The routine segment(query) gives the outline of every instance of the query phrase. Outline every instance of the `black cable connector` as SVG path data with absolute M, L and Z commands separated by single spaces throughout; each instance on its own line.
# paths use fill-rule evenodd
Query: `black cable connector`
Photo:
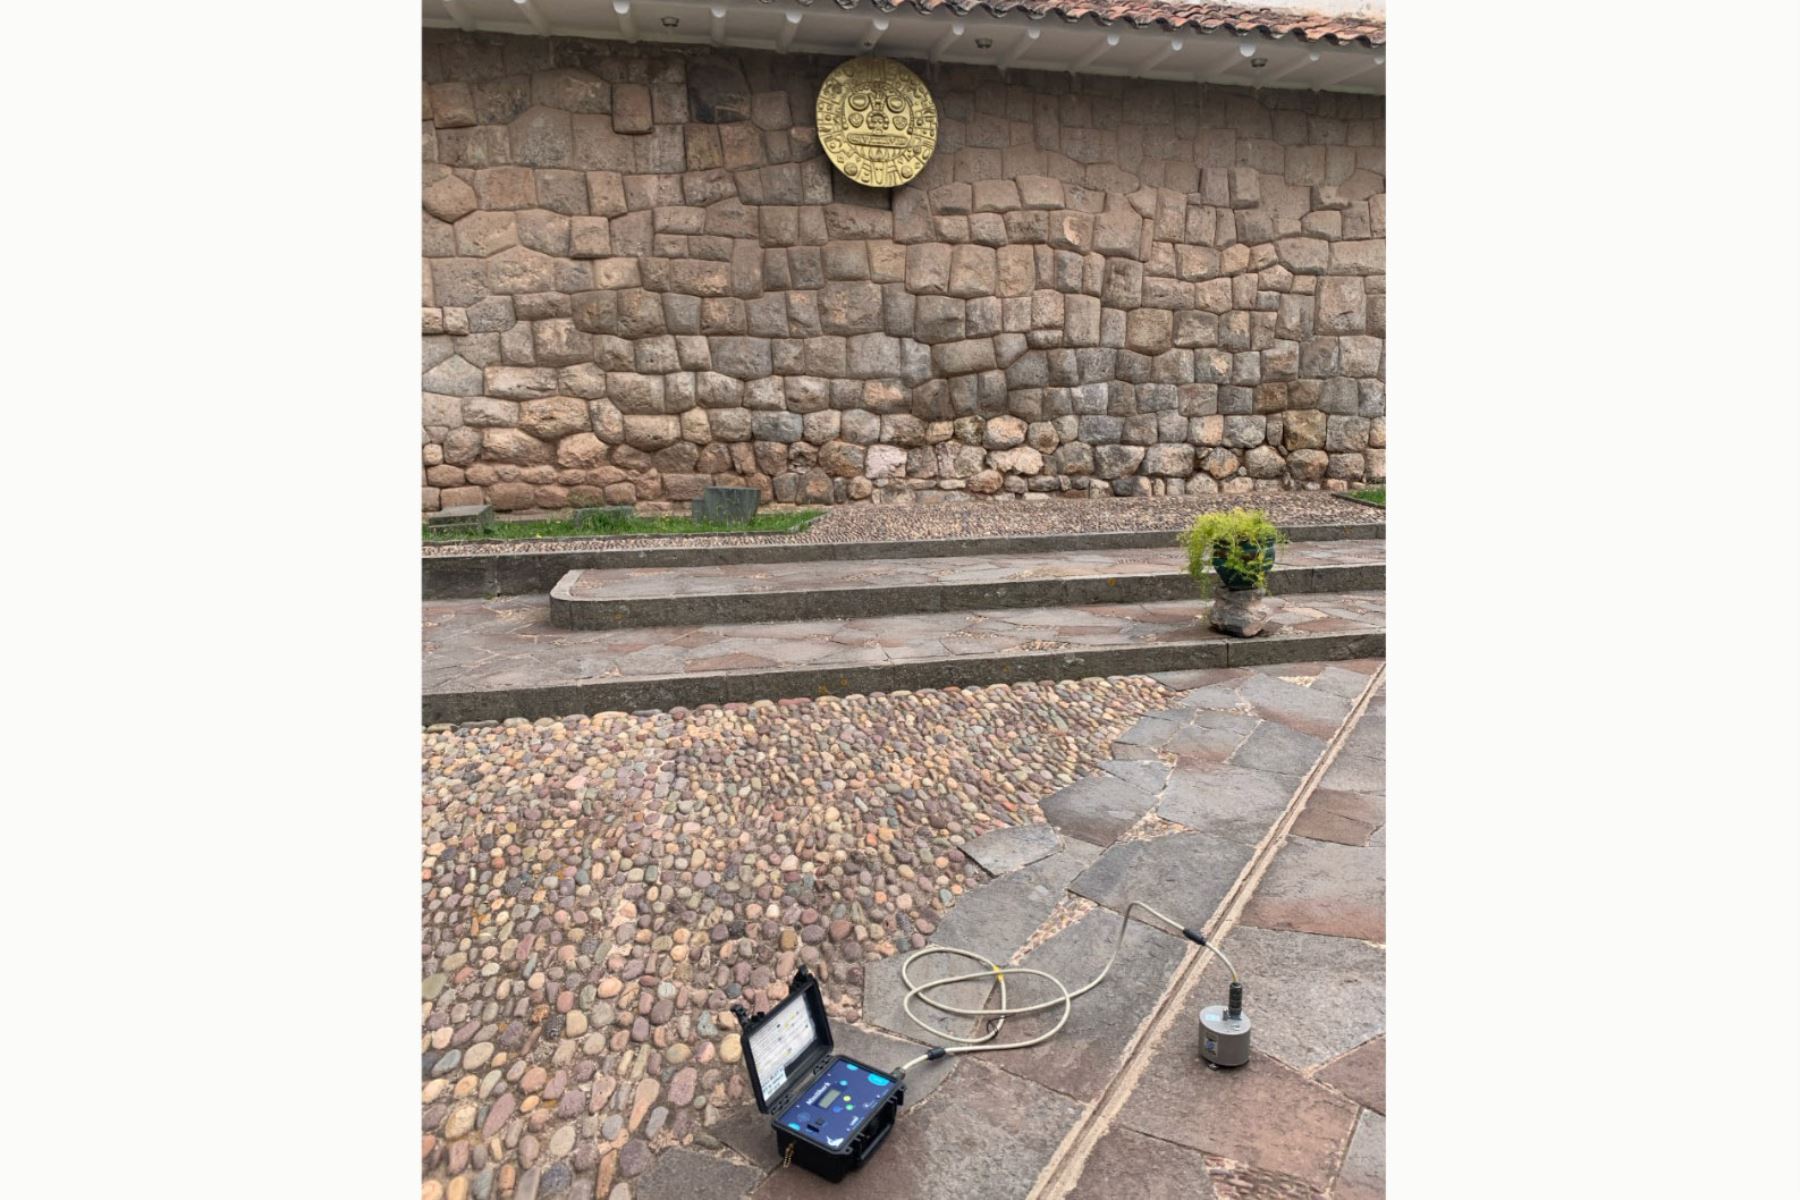
M 927 1061 L 934 1061 L 942 1058 L 946 1056 L 947 1052 L 946 1048 L 941 1046 L 934 1046 L 929 1049 L 926 1055 Z
M 1228 1016 L 1235 1020 L 1242 1014 L 1243 988 L 1242 983 L 1234 980 L 1229 986 L 1228 999 Z
M 1182 930 L 1183 935 L 1189 940 L 1199 946 L 1206 947 L 1208 944 L 1203 934 L 1191 928 L 1184 927 Z

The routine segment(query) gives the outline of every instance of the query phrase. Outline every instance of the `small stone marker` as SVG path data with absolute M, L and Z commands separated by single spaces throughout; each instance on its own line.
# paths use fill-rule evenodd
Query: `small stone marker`
M 1277 603 L 1262 589 L 1232 589 L 1218 587 L 1214 590 L 1209 613 L 1209 623 L 1213 628 L 1232 636 L 1251 637 L 1259 634 L 1277 609 Z
M 470 527 L 487 530 L 494 522 L 494 509 L 490 504 L 450 506 L 427 515 L 427 525 L 431 527 Z
M 761 494 L 757 488 L 726 487 L 709 487 L 692 503 L 692 517 L 697 521 L 748 524 L 756 514 Z

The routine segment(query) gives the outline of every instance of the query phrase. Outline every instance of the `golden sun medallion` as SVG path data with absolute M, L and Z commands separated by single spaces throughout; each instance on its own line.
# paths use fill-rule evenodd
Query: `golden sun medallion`
M 865 57 L 846 61 L 833 70 L 821 86 L 816 103 L 816 123 L 821 144 L 832 163 L 847 177 L 866 186 L 889 188 L 906 183 L 921 171 L 934 151 L 937 135 L 937 109 L 925 84 L 906 67 L 892 60 Z

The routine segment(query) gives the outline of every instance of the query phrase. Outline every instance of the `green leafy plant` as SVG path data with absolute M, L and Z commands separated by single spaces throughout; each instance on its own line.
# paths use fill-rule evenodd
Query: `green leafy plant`
M 1263 510 L 1236 509 L 1202 513 L 1180 539 L 1188 551 L 1188 569 L 1191 576 L 1204 585 L 1208 582 L 1209 567 L 1228 588 L 1264 588 L 1274 563 L 1275 547 L 1289 540 Z

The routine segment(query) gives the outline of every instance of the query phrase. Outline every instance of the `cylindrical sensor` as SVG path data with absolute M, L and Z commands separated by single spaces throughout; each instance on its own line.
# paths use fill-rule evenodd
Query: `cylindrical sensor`
M 1203 1008 L 1200 1018 L 1199 1044 L 1201 1058 L 1212 1065 L 1220 1067 L 1238 1067 L 1246 1064 L 1249 1058 L 1251 1026 L 1250 1018 L 1240 1010 L 1234 1014 L 1228 1006 L 1221 1005 Z

